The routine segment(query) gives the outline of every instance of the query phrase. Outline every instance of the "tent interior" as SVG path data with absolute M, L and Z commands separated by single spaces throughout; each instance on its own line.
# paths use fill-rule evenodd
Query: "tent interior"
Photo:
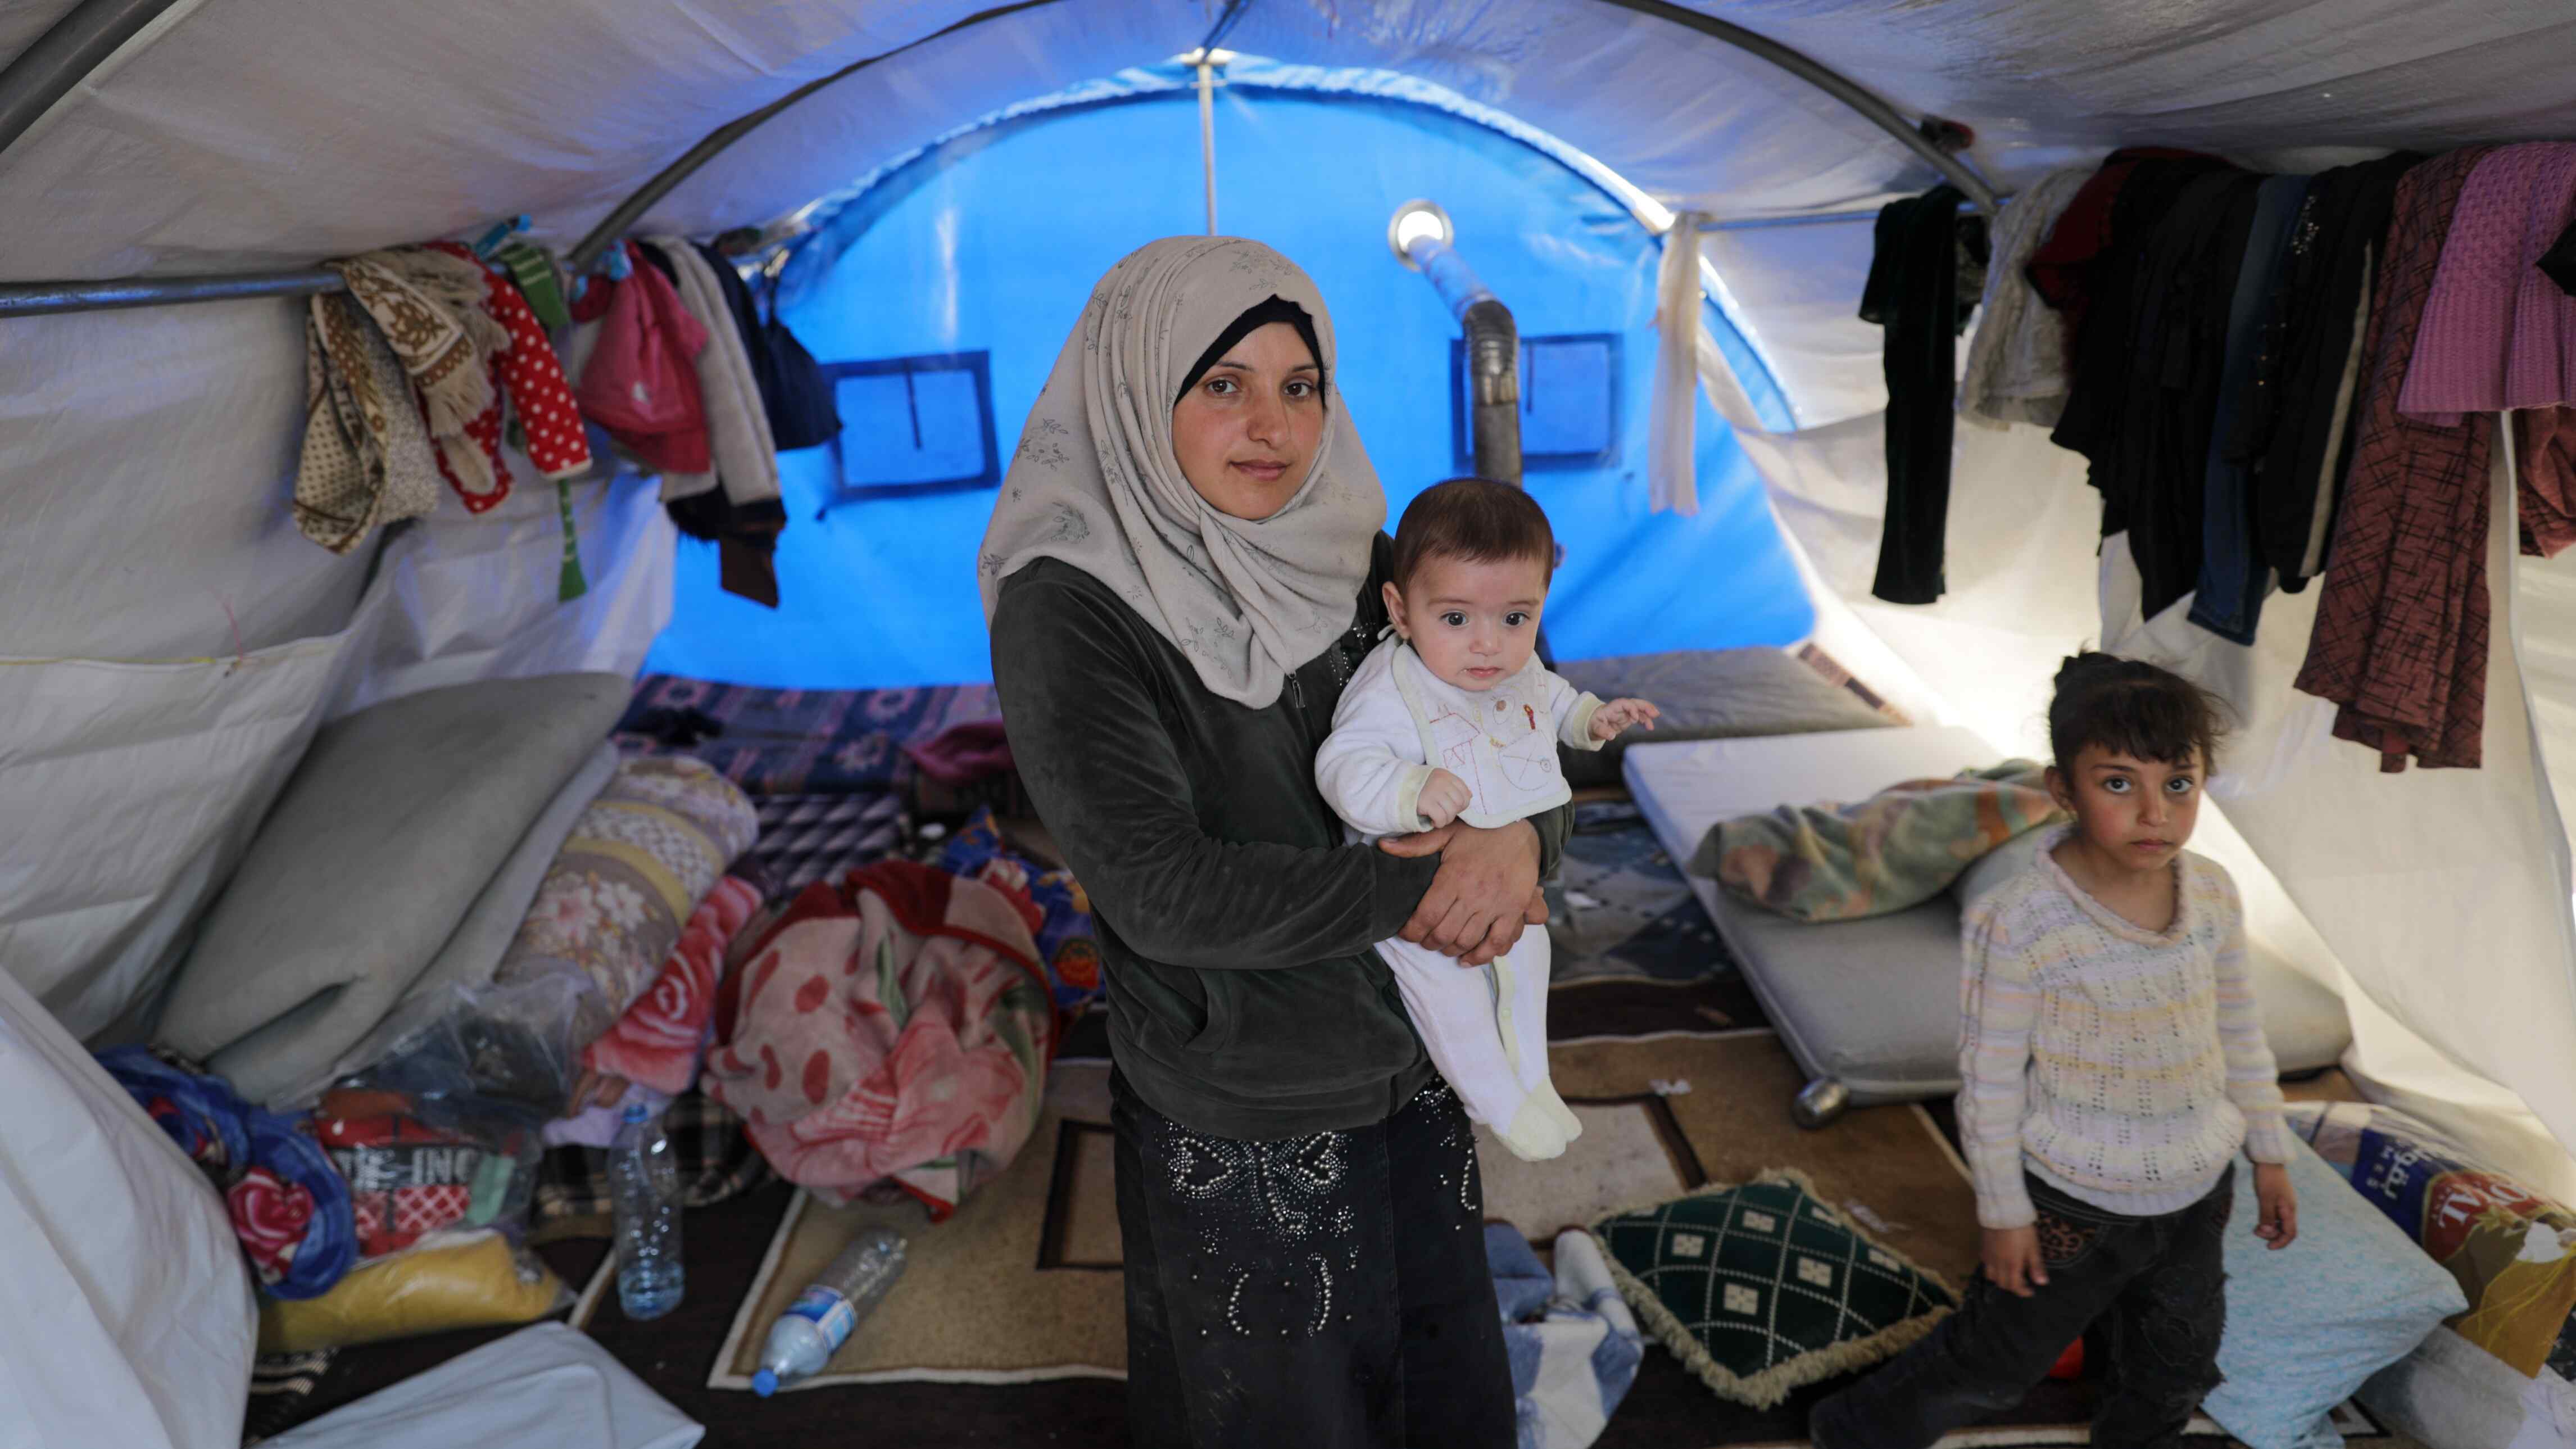
M 0 317 L 0 1079 L 14 1084 L 0 1170 L 0 1423 L 15 1394 L 40 1443 L 230 1444 L 249 1381 L 253 1285 L 204 1178 L 162 1149 L 84 1051 L 150 1040 L 208 919 L 317 736 L 378 706 L 463 684 L 585 675 L 676 677 L 779 691 L 902 691 L 991 681 L 974 558 L 1014 441 L 1092 279 L 1147 240 L 1216 230 L 1273 244 L 1313 276 L 1341 328 L 1345 396 L 1391 505 L 1472 466 L 1457 325 L 1441 295 L 1387 249 L 1390 214 L 1427 197 L 1520 330 L 1526 477 L 1564 548 L 1545 622 L 1557 659 L 1814 646 L 1910 725 L 1968 730 L 1992 760 L 2045 757 L 2049 679 L 2082 646 L 2156 660 L 2213 689 L 2238 718 L 2194 846 L 2234 873 L 2254 941 L 2344 1003 L 2347 1079 L 2559 1203 L 2576 1201 L 2576 560 L 2521 557 L 2511 502 L 2493 510 L 2484 767 L 2395 773 L 2333 733 L 2334 705 L 2294 689 L 2320 592 L 2275 595 L 2250 646 L 2191 625 L 2187 602 L 2142 618 L 2140 580 L 2077 456 L 2034 427 L 1957 429 L 1940 601 L 1898 606 L 1871 597 L 1888 490 L 1881 330 L 1858 317 L 1878 207 L 1944 179 L 1910 144 L 1799 73 L 1631 0 L 1440 4 L 1385 0 L 1039 0 L 987 10 L 949 0 L 583 0 L 348 7 L 323 0 L 23 0 L 0 10 L 0 67 L 110 10 L 125 28 L 0 149 L 7 285 L 274 273 L 531 218 L 525 238 L 565 253 L 705 136 L 846 69 L 689 171 L 619 235 L 696 238 L 760 227 L 780 317 L 838 380 L 842 440 L 781 454 L 775 608 L 725 590 L 716 548 L 682 536 L 632 465 L 550 489 L 514 450 L 519 486 L 488 513 L 441 506 L 344 554 L 315 547 L 290 514 L 308 405 L 305 298 L 275 296 Z M 2281 0 L 2113 8 L 2054 0 L 1739 0 L 1703 11 L 1818 63 L 1901 112 L 1972 129 L 1950 160 L 2003 197 L 2122 145 L 2183 146 L 2265 173 L 2311 172 L 2388 153 L 2567 136 L 2576 107 L 2576 19 L 2539 1 Z M 1682 458 L 1696 510 L 1658 507 L 1655 409 L 1665 236 L 1686 213 L 1698 226 L 1695 420 Z M 0 70 L 0 116 L 40 77 Z M 1223 25 L 1206 101 L 1194 57 Z M 616 1443 L 682 1443 L 621 1420 Z

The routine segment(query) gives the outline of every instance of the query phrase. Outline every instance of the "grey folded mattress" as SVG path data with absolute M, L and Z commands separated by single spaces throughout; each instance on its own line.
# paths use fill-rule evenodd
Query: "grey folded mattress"
M 1958 902 L 1948 892 L 1908 911 L 1852 922 L 1804 924 L 1737 901 L 1711 879 L 1686 875 L 1792 1054 L 1810 1076 L 1840 1080 L 1856 1104 L 1927 1099 L 1956 1092 L 1961 967 Z M 1677 861 L 1688 861 L 1709 829 L 1723 820 L 1784 804 L 1855 800 L 1904 779 L 1944 776 L 1994 762 L 1993 753 L 1971 731 L 1945 728 L 1900 728 L 1785 737 L 1632 745 L 1623 763 L 1626 780 L 1659 841 Z M 2276 1061 L 2285 1073 L 2333 1065 L 2351 1040 L 2348 1018 L 2336 993 L 2257 946 L 2249 950 L 2249 965 Z

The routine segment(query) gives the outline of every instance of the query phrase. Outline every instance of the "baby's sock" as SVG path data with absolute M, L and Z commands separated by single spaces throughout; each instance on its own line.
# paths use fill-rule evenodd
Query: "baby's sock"
M 1581 1121 L 1570 1109 L 1555 1089 L 1551 1080 L 1542 1078 L 1533 1091 L 1532 1099 L 1540 1104 L 1557 1124 L 1565 1140 L 1569 1142 L 1581 1135 L 1583 1128 Z
M 1524 1100 L 1507 1125 L 1496 1124 L 1498 1136 L 1506 1148 L 1521 1159 L 1531 1161 L 1551 1159 L 1562 1154 L 1566 1146 L 1566 1135 L 1540 1097 L 1534 1094 Z

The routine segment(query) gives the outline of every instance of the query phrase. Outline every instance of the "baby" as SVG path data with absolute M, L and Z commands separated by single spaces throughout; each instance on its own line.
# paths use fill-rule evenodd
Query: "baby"
M 1316 765 L 1320 791 L 1359 839 L 1436 829 L 1455 820 L 1490 829 L 1560 806 L 1571 797 L 1556 756 L 1559 742 L 1594 751 L 1632 724 L 1653 725 L 1656 706 L 1633 698 L 1604 703 L 1537 664 L 1534 649 L 1556 549 L 1545 513 L 1520 488 L 1478 479 L 1454 479 L 1420 493 L 1401 517 L 1385 597 L 1395 636 L 1371 652 L 1345 689 Z M 1476 975 L 1428 948 L 1393 939 L 1378 945 L 1432 1059 L 1476 1120 L 1488 1123 L 1515 1155 L 1532 1160 L 1556 1157 L 1582 1129 L 1549 1081 L 1545 1011 L 1551 948 L 1545 930 L 1527 930 L 1509 952 Z

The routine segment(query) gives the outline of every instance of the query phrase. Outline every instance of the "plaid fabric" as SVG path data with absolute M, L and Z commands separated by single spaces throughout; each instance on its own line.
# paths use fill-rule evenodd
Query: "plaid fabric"
M 687 1208 L 708 1207 L 765 1185 L 776 1175 L 745 1134 L 743 1121 L 723 1105 L 694 1090 L 674 1100 L 664 1114 L 663 1127 L 675 1151 Z M 534 1212 L 538 1223 L 613 1215 L 614 1207 L 605 1149 L 567 1145 L 548 1151 L 541 1165 Z
M 890 793 L 770 795 L 755 797 L 760 834 L 747 859 L 754 871 L 737 864 L 736 872 L 757 880 L 769 900 L 788 900 L 816 881 L 838 881 L 846 872 L 898 853 L 904 844 L 907 824 L 900 796 Z
M 692 754 L 704 759 L 751 795 L 885 791 L 909 779 L 914 770 L 900 746 L 928 741 L 955 724 L 992 717 L 1001 712 L 992 685 L 966 685 L 859 691 L 820 691 L 758 688 L 666 675 L 649 675 L 640 680 L 615 737 L 628 754 Z M 720 736 L 691 740 L 691 712 L 723 727 Z
M 2449 152 L 2412 169 L 2398 184 L 2369 325 L 2361 415 L 2310 645 L 2295 688 L 2339 705 L 2333 734 L 2381 752 L 2383 773 L 2402 772 L 2410 755 L 2425 768 L 2480 766 L 2491 607 L 2486 577 L 2491 437 L 2483 415 L 2448 426 L 2399 413 L 2398 404 L 2452 214 L 2470 173 L 2493 147 L 2468 147 Z

